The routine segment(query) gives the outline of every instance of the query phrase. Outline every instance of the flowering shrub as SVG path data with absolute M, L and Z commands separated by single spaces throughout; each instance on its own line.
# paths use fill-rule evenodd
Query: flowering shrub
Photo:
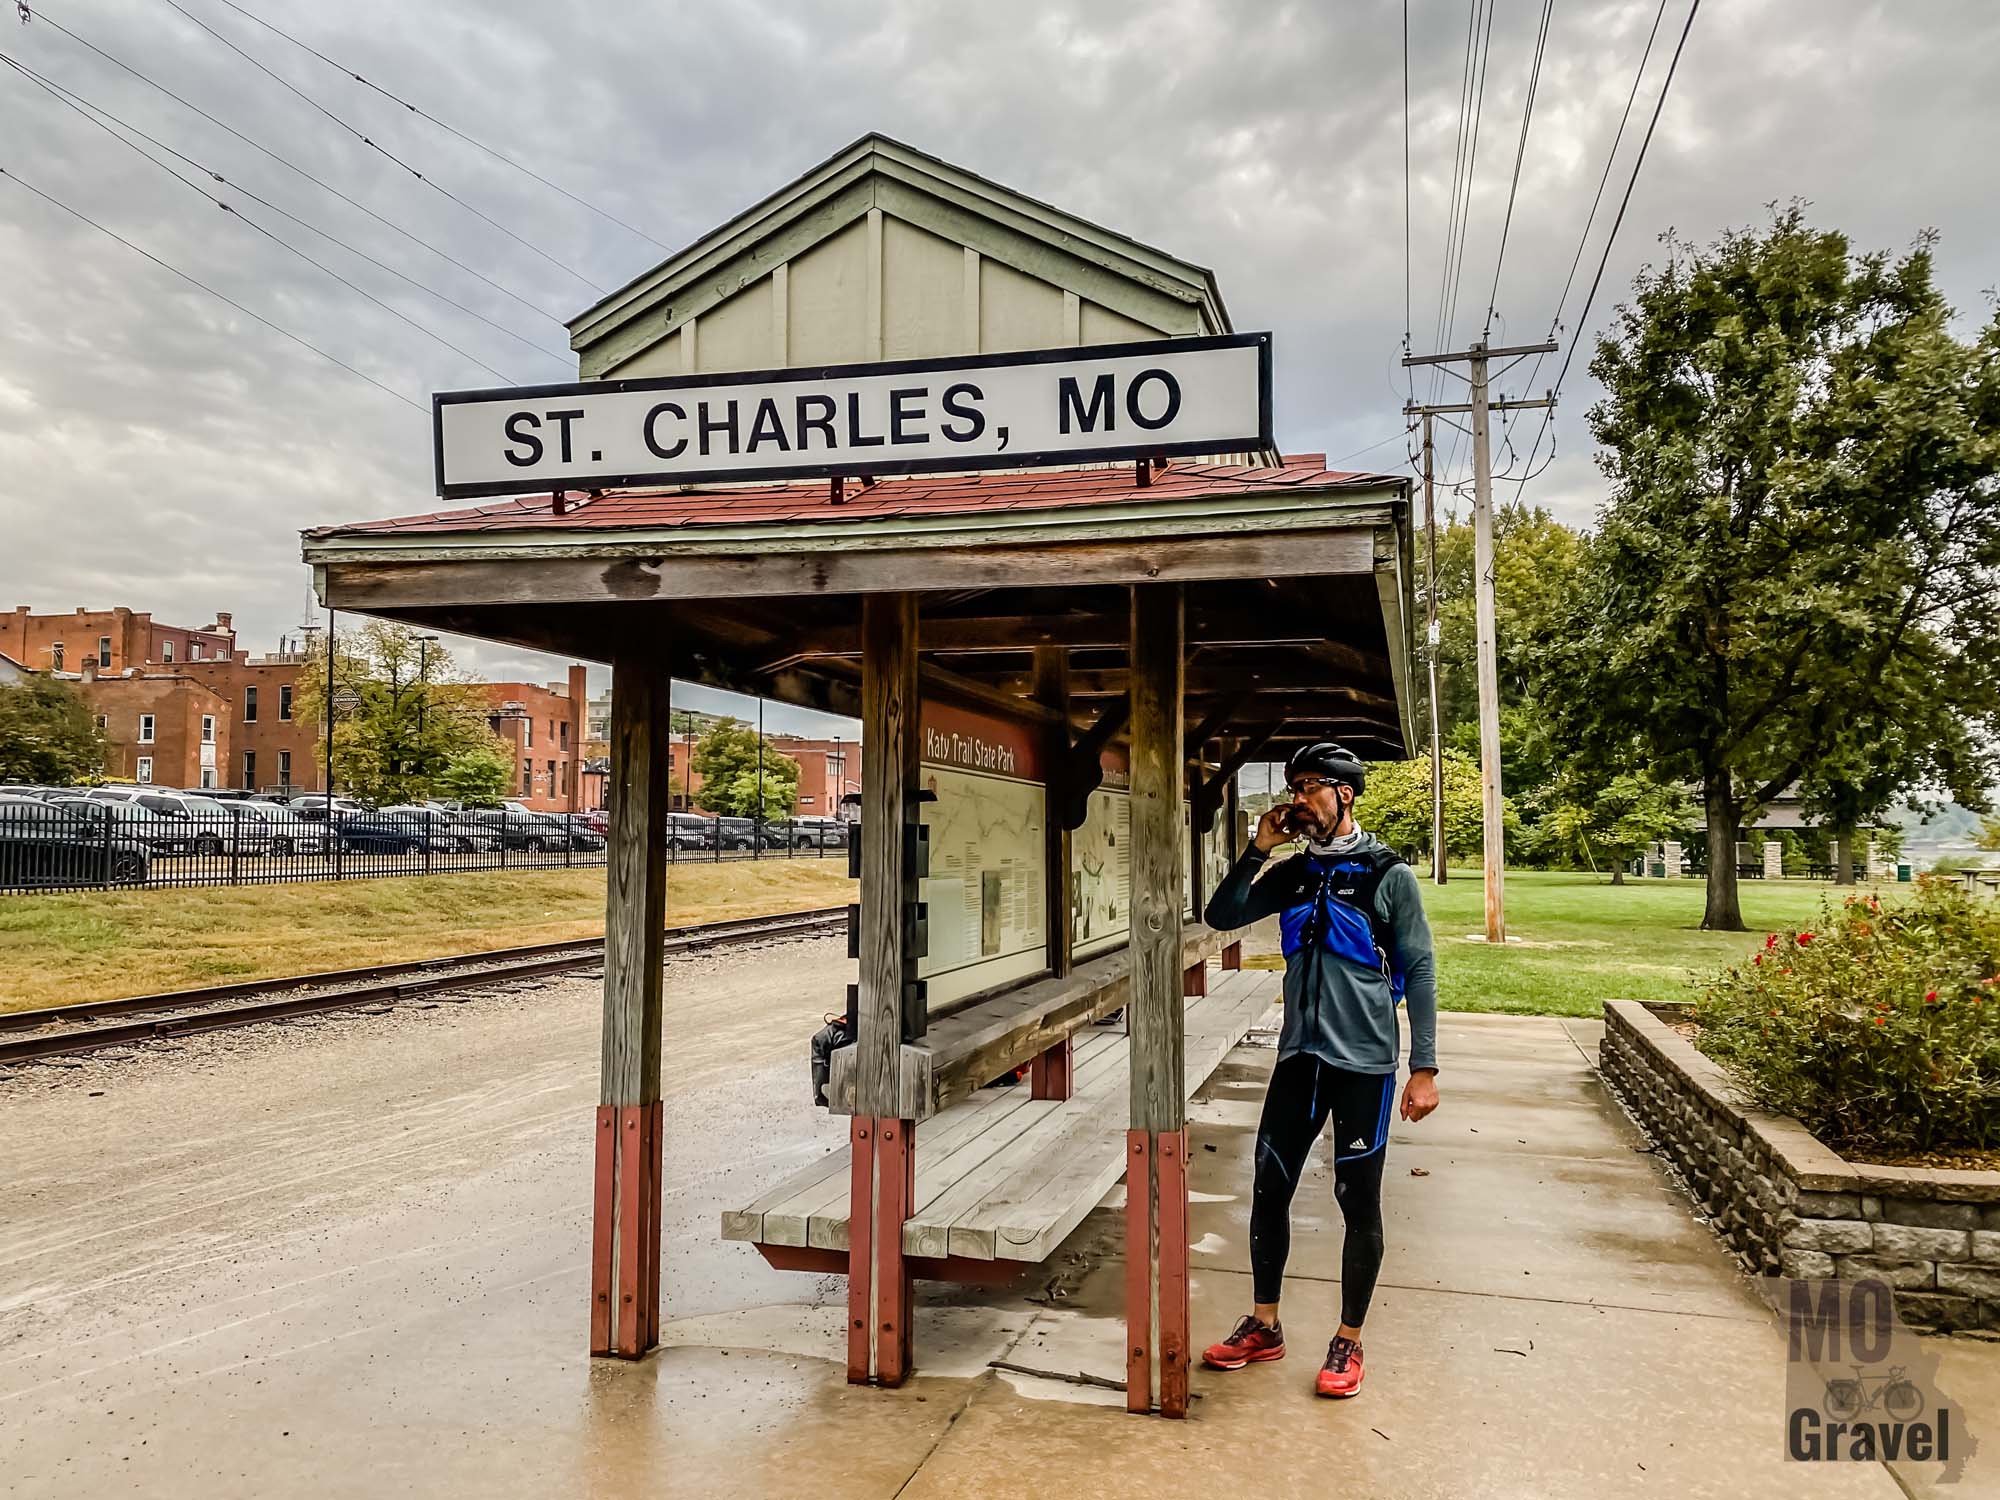
M 1945 880 L 1924 876 L 1905 902 L 1850 897 L 1839 908 L 1825 907 L 1817 930 L 1770 935 L 1761 949 L 1711 982 L 1696 1007 L 1699 1049 L 1729 1069 L 1762 1106 L 1795 1117 L 1835 1149 L 1889 1151 L 2000 1147 L 2000 910 Z

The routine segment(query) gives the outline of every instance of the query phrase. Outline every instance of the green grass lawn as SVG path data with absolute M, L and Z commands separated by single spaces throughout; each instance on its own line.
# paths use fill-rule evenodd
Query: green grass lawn
M 1507 944 L 1502 949 L 1485 943 L 1483 884 L 1478 869 L 1453 870 L 1447 886 L 1432 885 L 1427 868 L 1419 871 L 1438 956 L 1440 1006 L 1452 1010 L 1595 1016 L 1606 999 L 1674 1000 L 1694 998 L 1693 982 L 1761 946 L 1767 931 L 1812 926 L 1826 900 L 1837 903 L 1853 890 L 1815 881 L 1741 882 L 1741 904 L 1749 935 L 1700 931 L 1705 889 L 1701 880 L 1631 881 L 1614 888 L 1605 877 L 1569 872 L 1509 872 L 1506 881 Z
M 1447 886 L 1432 885 L 1427 867 L 1418 871 L 1436 944 L 1441 1009 L 1597 1017 L 1604 999 L 1691 1000 L 1701 979 L 1761 946 L 1766 932 L 1814 925 L 1825 901 L 1837 903 L 1853 891 L 1814 881 L 1741 882 L 1741 906 L 1749 934 L 1711 933 L 1699 929 L 1706 894 L 1701 880 L 1635 881 L 1613 887 L 1607 877 L 1575 872 L 1509 871 L 1506 882 L 1507 945 L 1500 949 L 1484 942 L 1484 887 L 1477 868 L 1453 869 Z M 1260 966 L 1282 967 L 1276 955 L 1250 961 Z

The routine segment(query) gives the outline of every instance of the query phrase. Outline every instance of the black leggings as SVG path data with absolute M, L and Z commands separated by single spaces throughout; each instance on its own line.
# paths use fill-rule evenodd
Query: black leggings
M 1258 1133 L 1250 1241 L 1255 1300 L 1260 1304 L 1277 1304 L 1290 1245 L 1290 1204 L 1313 1145 L 1330 1118 L 1335 1124 L 1335 1199 L 1346 1223 L 1341 1269 L 1342 1323 L 1359 1328 L 1366 1316 L 1384 1252 L 1381 1188 L 1395 1075 L 1363 1074 L 1335 1068 L 1309 1054 L 1296 1054 L 1278 1061 L 1269 1086 Z

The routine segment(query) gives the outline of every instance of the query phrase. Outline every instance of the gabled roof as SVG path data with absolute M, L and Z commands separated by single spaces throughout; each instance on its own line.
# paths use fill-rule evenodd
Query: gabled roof
M 1144 293 L 1184 305 L 1187 332 L 1227 333 L 1233 330 L 1212 272 L 877 133 L 871 132 L 581 313 L 568 323 L 573 350 L 599 344 L 635 318 L 664 309 L 665 316 L 649 321 L 649 334 L 661 336 L 769 273 L 773 266 L 836 233 L 875 206 L 948 233 L 997 235 L 981 252 L 1009 261 L 1008 245 L 1032 244 Z

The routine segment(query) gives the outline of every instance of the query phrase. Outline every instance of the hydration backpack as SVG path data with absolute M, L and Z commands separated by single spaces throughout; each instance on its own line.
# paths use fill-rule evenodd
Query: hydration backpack
M 1301 899 L 1280 914 L 1283 953 L 1287 957 L 1315 943 L 1342 958 L 1379 972 L 1388 980 L 1395 998 L 1402 999 L 1404 976 L 1394 965 L 1395 944 L 1393 932 L 1376 910 L 1375 901 L 1381 883 L 1390 869 L 1406 861 L 1387 849 L 1366 853 L 1320 856 L 1308 852 L 1295 857 L 1306 860 L 1308 872 Z

